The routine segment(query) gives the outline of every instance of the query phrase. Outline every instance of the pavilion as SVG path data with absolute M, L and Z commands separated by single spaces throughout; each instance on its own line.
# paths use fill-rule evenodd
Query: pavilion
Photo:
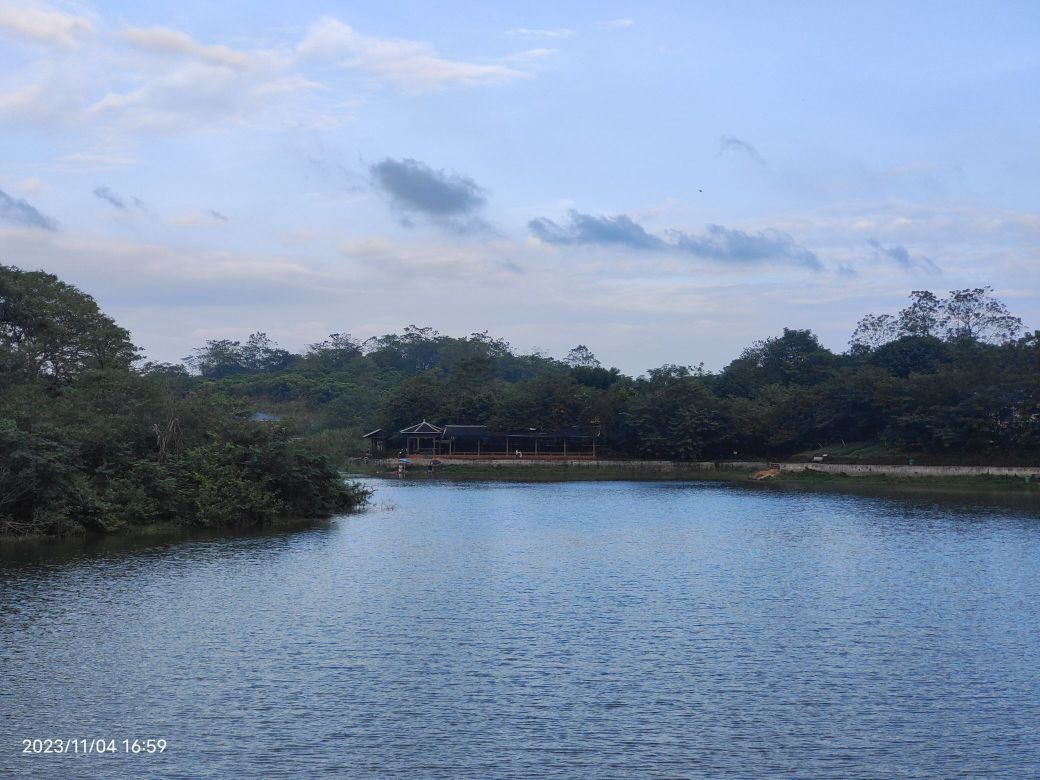
M 400 434 L 405 438 L 405 453 L 448 457 L 455 456 L 515 456 L 518 452 L 525 456 L 596 456 L 596 436 L 573 427 L 549 431 L 532 428 L 513 429 L 504 431 L 494 430 L 485 425 L 459 424 L 435 425 L 424 421 L 400 430 Z

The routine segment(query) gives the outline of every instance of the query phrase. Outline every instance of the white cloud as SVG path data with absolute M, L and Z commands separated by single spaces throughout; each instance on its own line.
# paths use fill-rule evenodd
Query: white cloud
M 625 19 L 620 19 L 606 20 L 599 23 L 598 26 L 603 29 L 620 29 L 629 28 L 635 25 L 635 21 L 631 19 Z
M 184 227 L 223 227 L 227 225 L 229 221 L 227 217 L 213 210 L 207 210 L 176 216 L 170 220 L 173 225 Z
M 514 244 L 507 241 L 492 242 L 478 246 L 450 242 L 409 244 L 403 244 L 384 237 L 342 240 L 337 248 L 343 257 L 349 259 L 356 270 L 375 280 L 382 281 L 407 278 L 410 284 L 420 280 L 423 285 L 443 285 L 446 291 L 459 281 L 468 281 L 482 287 L 498 288 L 505 280 L 515 279 L 517 269 L 508 267 L 502 257 L 512 254 Z
M 250 56 L 225 46 L 217 45 L 203 46 L 183 32 L 171 28 L 155 27 L 153 28 L 129 28 L 122 33 L 122 37 L 131 44 L 145 51 L 159 55 L 177 55 L 192 58 L 209 65 L 239 70 L 249 67 L 251 63 Z
M 81 38 L 90 35 L 94 28 L 90 20 L 82 16 L 78 16 L 44 8 L 5 3 L 0 5 L 0 29 L 13 36 L 39 43 L 67 48 L 74 48 L 79 45 Z
M 88 116 L 94 116 L 112 112 L 117 112 L 142 103 L 147 99 L 147 91 L 143 88 L 123 93 L 109 93 L 86 108 L 84 113 Z
M 566 28 L 538 29 L 524 28 L 515 28 L 507 31 L 509 35 L 520 37 L 535 38 L 549 38 L 556 39 L 573 36 L 574 32 L 570 29 Z
M 449 59 L 440 56 L 429 44 L 419 41 L 363 36 L 344 23 L 332 18 L 325 18 L 313 26 L 306 37 L 296 49 L 300 58 L 326 61 L 344 68 L 360 70 L 379 81 L 391 84 L 407 92 L 421 92 L 455 86 L 474 86 L 499 83 L 527 77 L 528 73 L 500 64 L 482 64 Z
M 50 187 L 38 177 L 28 177 L 18 182 L 15 186 L 20 193 L 26 195 L 31 195 L 47 191 Z
M 326 18 L 313 25 L 302 40 L 246 49 L 196 40 L 188 32 L 170 27 L 132 27 L 92 40 L 93 45 L 67 49 L 60 60 L 53 56 L 33 56 L 0 79 L 0 120 L 72 129 L 112 138 L 120 134 L 167 133 L 235 126 L 330 128 L 351 120 L 364 84 L 356 76 L 412 94 L 450 87 L 466 87 L 506 82 L 530 76 L 522 66 L 548 56 L 549 50 L 534 50 L 509 59 L 480 63 L 442 57 L 426 42 L 365 36 L 336 19 Z M 67 29 L 84 31 L 88 22 L 53 12 L 21 13 L 0 5 L 0 26 L 30 29 L 24 19 L 38 20 L 37 33 L 42 36 L 64 18 Z M 329 78 L 328 84 L 313 74 L 315 68 Z M 354 83 L 344 81 L 343 74 L 354 74 Z M 51 20 L 49 29 L 39 20 Z
M 75 113 L 77 108 L 76 99 L 63 84 L 47 83 L 41 81 L 0 93 L 0 118 L 13 123 L 47 123 L 63 121 L 70 113 Z
M 58 169 L 63 170 L 71 170 L 69 169 L 96 171 L 106 171 L 138 164 L 138 160 L 124 155 L 104 153 L 72 153 L 57 158 L 55 162 Z
M 105 291 L 111 294 L 139 296 L 163 306 L 199 305 L 205 298 L 238 300 L 252 292 L 275 298 L 279 293 L 314 294 L 324 289 L 328 279 L 303 261 L 290 256 L 266 253 L 185 250 L 148 243 L 85 234 L 49 233 L 44 239 L 36 235 L 45 231 L 7 228 L 0 230 L 0 244 L 6 257 L 15 258 L 21 268 L 42 268 L 86 287 L 87 291 Z
M 307 90 L 319 90 L 323 88 L 322 84 L 307 78 L 293 75 L 271 81 L 257 87 L 253 93 L 258 97 L 266 97 L 291 94 Z
M 547 48 L 537 48 L 516 53 L 505 57 L 503 61 L 519 65 L 533 65 L 538 64 L 558 53 L 558 50 Z

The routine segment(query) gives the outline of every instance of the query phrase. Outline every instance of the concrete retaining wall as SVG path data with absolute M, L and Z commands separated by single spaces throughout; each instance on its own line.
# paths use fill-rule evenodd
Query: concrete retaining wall
M 564 467 L 579 469 L 590 469 L 603 468 L 639 471 L 666 471 L 671 472 L 712 470 L 716 469 L 758 471 L 770 465 L 765 462 L 685 462 L 654 460 L 625 460 L 587 459 L 565 460 L 561 459 L 541 460 L 534 458 L 511 458 L 480 460 L 470 459 L 458 459 L 437 456 L 436 460 L 443 465 L 462 465 L 495 468 Z M 397 458 L 369 461 L 392 469 L 398 464 Z M 410 460 L 412 468 L 424 467 L 431 461 L 413 456 Z
M 967 466 L 930 466 L 806 463 L 771 463 L 763 461 L 684 462 L 653 460 L 606 460 L 602 459 L 558 460 L 540 460 L 533 458 L 480 460 L 439 457 L 438 461 L 445 465 L 463 465 L 493 468 L 563 467 L 578 469 L 606 468 L 619 470 L 672 472 L 721 470 L 754 472 L 772 467 L 788 473 L 813 472 L 841 475 L 850 477 L 880 475 L 909 478 L 924 477 L 986 476 L 1029 478 L 1040 480 L 1040 465 L 1029 467 Z M 370 461 L 391 468 L 396 468 L 397 460 L 392 458 Z M 420 458 L 412 458 L 412 468 L 423 468 L 430 461 Z

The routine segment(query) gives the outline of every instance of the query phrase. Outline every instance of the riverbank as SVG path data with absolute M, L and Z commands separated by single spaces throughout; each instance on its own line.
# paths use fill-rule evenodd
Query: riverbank
M 351 471 L 369 474 L 396 473 L 401 464 L 409 474 L 433 468 L 434 472 L 459 474 L 494 473 L 532 474 L 538 472 L 565 474 L 676 474 L 685 476 L 709 474 L 742 474 L 772 470 L 778 472 L 778 476 L 799 475 L 832 475 L 859 479 L 881 476 L 900 479 L 990 477 L 1017 479 L 1027 482 L 1040 482 L 1040 465 L 1024 466 L 981 465 L 935 465 L 807 462 L 798 461 L 774 462 L 762 460 L 738 461 L 686 461 L 611 459 L 541 459 L 536 456 L 523 458 L 456 459 L 445 457 L 412 456 L 404 463 L 397 458 L 357 459 L 351 462 Z
M 309 514 L 256 515 L 243 522 L 241 517 L 228 522 L 204 524 L 166 520 L 152 522 L 124 522 L 103 527 L 78 524 L 67 524 L 54 533 L 37 528 L 12 526 L 0 527 L 0 544 L 30 542 L 56 543 L 66 540 L 80 543 L 115 537 L 137 539 L 152 539 L 159 540 L 213 536 L 289 531 L 318 526 L 338 515 L 355 513 L 367 507 L 372 491 L 355 481 L 341 480 L 336 476 L 342 491 L 336 499 L 339 507 L 313 505 Z
M 0 535 L 0 553 L 6 547 L 30 547 L 36 545 L 52 546 L 66 544 L 78 547 L 115 540 L 125 540 L 130 546 L 153 542 L 160 543 L 193 539 L 219 538 L 269 534 L 297 531 L 327 526 L 331 521 L 331 516 L 307 518 L 277 518 L 261 525 L 202 527 L 181 525 L 169 522 L 125 526 L 113 531 L 100 531 L 78 528 L 71 532 L 62 534 L 10 534 Z M 366 505 L 362 505 L 350 512 L 362 511 Z
M 400 474 L 397 459 L 371 460 L 350 465 L 350 474 L 382 478 L 442 479 L 452 481 L 496 480 L 525 482 L 630 480 L 635 481 L 709 480 L 742 483 L 765 487 L 815 488 L 853 492 L 906 491 L 918 493 L 971 495 L 984 493 L 1040 496 L 1040 467 L 942 466 L 896 466 L 876 464 L 772 463 L 761 461 L 699 462 L 612 460 L 539 461 L 532 459 L 511 459 L 476 461 L 429 460 L 416 457 Z M 770 472 L 770 477 L 758 480 L 753 477 L 761 472 Z
M 738 462 L 726 464 L 645 460 L 565 459 L 511 458 L 478 460 L 443 458 L 432 459 L 415 457 L 404 467 L 404 475 L 462 480 L 555 481 L 575 480 L 586 481 L 611 480 L 631 480 L 635 481 L 685 479 L 747 479 L 748 475 L 761 468 L 765 468 L 765 464 L 756 462 Z M 380 477 L 398 476 L 401 464 L 397 458 L 358 460 L 351 463 L 347 474 Z

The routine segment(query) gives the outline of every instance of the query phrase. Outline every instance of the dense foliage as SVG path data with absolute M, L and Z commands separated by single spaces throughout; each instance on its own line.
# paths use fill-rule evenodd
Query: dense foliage
M 839 355 L 823 347 L 811 331 L 784 329 L 781 335 L 756 342 L 717 374 L 684 365 L 665 365 L 635 379 L 601 366 L 588 346 L 578 344 L 562 362 L 539 354 L 519 354 L 507 343 L 482 332 L 456 339 L 419 326 L 362 342 L 339 333 L 295 356 L 279 348 L 258 332 L 245 343 L 215 340 L 198 349 L 188 361 L 215 392 L 279 412 L 313 442 L 342 459 L 361 451 L 360 433 L 379 427 L 392 432 L 423 419 L 444 423 L 486 424 L 496 429 L 573 426 L 601 432 L 601 451 L 617 455 L 685 459 L 784 457 L 826 446 L 836 452 L 855 443 L 876 459 L 904 459 L 908 453 L 943 462 L 973 459 L 1008 462 L 1040 455 L 1040 334 L 1019 337 L 1021 322 L 986 288 L 952 291 L 945 299 L 927 291 L 914 291 L 908 306 L 896 315 L 868 315 L 859 323 L 847 352 Z
M 0 266 L 0 534 L 59 534 L 81 529 L 109 531 L 125 526 L 161 522 L 200 527 L 261 525 L 275 518 L 320 516 L 355 507 L 365 498 L 362 488 L 345 485 L 326 457 L 310 452 L 283 427 L 242 421 L 236 401 L 191 377 L 179 366 L 147 365 L 134 369 L 137 353 L 126 332 L 100 311 L 93 299 L 49 274 Z

